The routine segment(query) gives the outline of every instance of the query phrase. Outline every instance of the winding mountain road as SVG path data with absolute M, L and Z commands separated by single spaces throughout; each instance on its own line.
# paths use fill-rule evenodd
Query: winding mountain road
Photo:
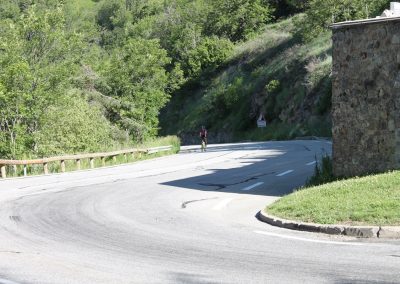
M 0 181 L 0 283 L 379 283 L 400 283 L 400 241 L 364 240 L 280 229 L 258 221 L 255 216 L 258 211 L 281 196 L 302 185 L 314 171 L 315 158 L 332 150 L 328 140 L 302 141 L 230 144 L 210 146 L 206 153 L 192 152 L 187 147 L 185 153 L 122 166 L 48 176 L 26 178 Z

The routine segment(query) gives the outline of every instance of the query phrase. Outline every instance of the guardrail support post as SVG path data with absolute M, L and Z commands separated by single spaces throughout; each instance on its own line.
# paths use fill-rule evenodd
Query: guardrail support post
M 44 174 L 47 175 L 49 174 L 48 169 L 48 163 L 44 163 L 43 166 L 44 170 Z
M 81 170 L 81 160 L 79 159 L 76 160 L 77 170 Z
M 115 156 L 112 157 L 114 163 L 116 163 L 117 159 L 117 157 Z
M 4 165 L 0 165 L 1 172 L 1 176 L 4 180 L 6 177 L 6 166 Z
M 27 165 L 24 165 L 24 167 L 23 172 L 25 178 L 27 175 Z
M 128 160 L 127 154 L 125 152 L 124 157 L 126 163 Z
M 63 160 L 61 160 L 61 172 L 64 173 L 65 173 L 65 169 L 66 171 L 65 166 L 65 161 Z
M 93 169 L 94 169 L 94 158 L 90 158 L 90 168 Z
M 101 157 L 102 168 L 103 167 L 107 166 L 106 165 L 105 157 Z
M 17 178 L 18 174 L 17 169 L 17 165 L 13 165 L 14 176 L 15 175 Z

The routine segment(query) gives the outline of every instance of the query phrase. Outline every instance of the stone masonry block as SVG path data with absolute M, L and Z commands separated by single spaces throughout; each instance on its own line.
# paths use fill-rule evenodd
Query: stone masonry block
M 400 141 L 400 114 L 400 86 L 400 19 L 394 19 L 390 21 L 382 21 L 371 23 L 357 23 L 353 25 L 346 24 L 333 29 L 333 60 L 332 83 L 333 87 L 332 98 L 332 115 L 334 150 L 333 155 L 334 173 L 347 176 L 358 175 L 381 171 L 392 170 L 394 166 L 398 167 L 400 154 L 400 146 L 396 146 Z M 347 232 L 353 234 L 371 234 L 371 230 L 361 229 L 356 232 Z

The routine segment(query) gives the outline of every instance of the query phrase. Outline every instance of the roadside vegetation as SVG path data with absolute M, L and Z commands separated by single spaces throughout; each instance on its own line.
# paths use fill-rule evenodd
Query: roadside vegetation
M 333 168 L 331 156 L 324 154 L 320 160 L 316 159 L 316 163 L 314 173 L 307 181 L 306 184 L 307 187 L 316 186 L 334 181 L 335 181 L 341 178 L 334 176 L 333 172 Z
M 184 143 L 191 143 L 200 124 L 208 126 L 210 134 L 210 141 L 214 140 L 219 142 L 253 140 L 280 140 L 306 136 L 331 137 L 331 67 L 332 63 L 331 44 L 331 33 L 328 27 L 332 22 L 376 16 L 389 6 L 389 1 L 333 1 L 311 0 L 309 1 L 275 1 L 286 3 L 282 6 L 274 6 L 276 19 L 255 33 L 236 43 L 232 51 L 221 64 L 212 70 L 208 70 L 185 84 L 173 96 L 161 116 L 162 133 L 176 133 L 177 127 Z M 257 129 L 256 121 L 263 114 L 268 124 L 265 129 Z
M 390 225 L 400 225 L 400 171 L 395 172 L 337 181 L 314 187 L 304 188 L 298 190 L 291 194 L 280 199 L 276 202 L 265 209 L 268 214 L 286 219 L 322 224 L 368 225 L 375 225 L 379 226 Z
M 244 42 L 237 44 L 225 64 L 212 74 L 203 79 L 200 86 L 183 86 L 180 92 L 173 97 L 162 116 L 162 126 L 166 133 L 172 133 L 176 124 L 168 124 L 172 121 L 176 121 L 178 127 L 184 134 L 194 133 L 200 124 L 209 125 L 210 132 L 227 134 L 225 140 L 278 140 L 310 135 L 330 137 L 330 116 L 329 115 L 331 94 L 330 80 L 331 66 L 331 46 L 330 33 L 324 32 L 316 39 L 304 42 L 299 34 L 299 30 L 295 23 L 305 17 L 299 15 L 266 26 L 261 34 Z M 256 120 L 261 113 L 267 121 L 267 129 L 257 129 Z
M 179 135 L 182 139 L 203 124 L 224 140 L 263 139 L 282 139 L 305 135 L 330 136 L 330 88 L 331 44 L 327 25 L 333 20 L 354 19 L 378 14 L 390 2 L 385 0 L 330 1 L 322 0 L 36 0 L 1 0 L 0 5 L 0 157 L 12 159 L 98 151 L 128 147 L 162 135 Z M 255 130 L 255 120 L 261 112 L 269 122 L 266 131 Z

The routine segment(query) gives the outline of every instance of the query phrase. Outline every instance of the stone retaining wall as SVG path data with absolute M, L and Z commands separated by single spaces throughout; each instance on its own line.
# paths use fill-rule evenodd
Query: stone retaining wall
M 333 162 L 334 174 L 342 176 L 354 176 L 400 168 L 400 19 L 385 20 L 350 24 L 333 25 L 333 94 L 332 98 L 333 142 Z

